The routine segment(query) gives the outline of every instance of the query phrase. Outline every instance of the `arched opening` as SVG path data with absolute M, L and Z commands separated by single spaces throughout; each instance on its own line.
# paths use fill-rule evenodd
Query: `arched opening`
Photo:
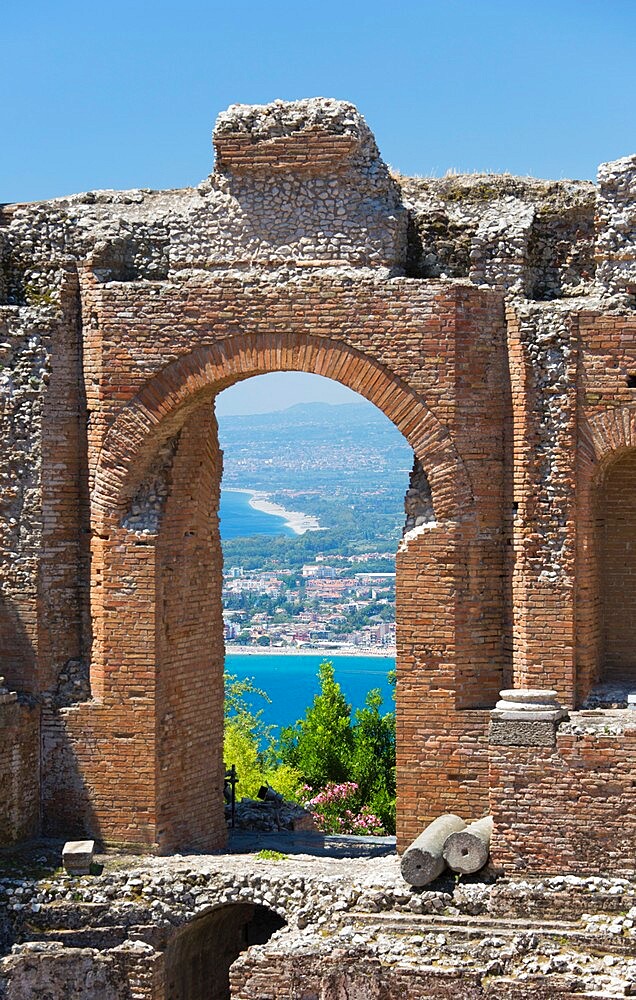
M 278 913 L 262 905 L 243 903 L 224 906 L 213 910 L 194 920 L 179 930 L 170 940 L 165 953 L 164 984 L 166 1000 L 230 1000 L 229 969 L 240 953 L 252 945 L 266 943 L 275 932 L 286 926 L 286 921 Z
M 238 827 L 276 830 L 281 822 L 288 827 L 293 813 L 268 801 L 240 805 L 243 797 L 253 800 L 260 786 L 269 784 L 285 797 L 307 801 L 335 783 L 349 782 L 350 792 L 337 815 L 322 815 L 318 805 L 314 819 L 321 833 L 395 834 L 394 736 L 393 692 L 387 676 L 395 667 L 395 555 L 403 532 L 434 521 L 430 485 L 420 465 L 413 474 L 414 452 L 396 426 L 372 403 L 336 382 L 317 375 L 287 372 L 257 376 L 230 387 L 215 399 L 223 461 L 221 532 L 224 557 L 223 605 L 229 717 L 226 721 L 225 764 L 237 767 Z M 320 754 L 314 753 L 313 718 L 329 704 L 325 695 L 312 710 L 313 697 L 319 694 L 318 668 L 325 659 L 333 665 L 344 699 L 332 699 L 330 713 L 321 717 Z M 270 703 L 251 694 L 235 697 L 245 677 L 270 696 Z M 382 702 L 364 710 L 369 691 L 379 690 Z M 295 725 L 296 736 L 281 740 L 281 728 Z M 364 749 L 372 739 L 375 750 L 372 763 Z
M 442 418 L 452 420 L 452 411 L 436 405 L 437 416 L 417 389 L 377 358 L 342 341 L 297 332 L 293 334 L 241 334 L 196 347 L 155 371 L 103 426 L 102 446 L 91 453 L 91 615 L 93 630 L 91 685 L 94 700 L 64 721 L 74 750 L 67 766 L 92 788 L 90 832 L 109 840 L 148 845 L 162 854 L 176 849 L 219 850 L 227 840 L 223 806 L 223 682 L 222 561 L 217 516 L 222 463 L 213 399 L 228 385 L 268 372 L 304 371 L 325 376 L 351 388 L 371 402 L 400 430 L 416 457 L 409 531 L 398 550 L 396 571 L 397 615 L 397 833 L 402 845 L 439 812 L 484 809 L 486 792 L 485 707 L 495 702 L 501 683 L 501 555 L 498 499 L 499 463 L 465 465 Z M 46 809 L 67 815 L 58 789 Z M 478 517 L 475 497 L 486 493 L 490 502 Z
M 636 447 L 621 452 L 605 469 L 597 488 L 597 510 L 600 571 L 599 575 L 601 632 L 600 638 L 602 671 L 600 680 L 612 684 L 636 686 Z

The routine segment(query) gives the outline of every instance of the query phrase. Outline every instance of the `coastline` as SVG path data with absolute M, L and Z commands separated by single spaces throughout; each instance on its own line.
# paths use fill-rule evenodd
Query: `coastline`
M 259 647 L 238 645 L 235 646 L 225 643 L 225 655 L 243 655 L 247 656 L 276 655 L 282 655 L 319 656 L 323 658 L 342 656 L 367 658 L 372 657 L 394 659 L 396 655 L 395 647 L 372 647 L 346 646 L 335 649 L 328 647 L 302 648 L 270 646 Z
M 323 530 L 317 517 L 294 511 L 289 511 L 280 505 L 269 500 L 270 494 L 260 491 L 240 488 L 226 487 L 226 492 L 237 492 L 251 495 L 249 505 L 254 509 L 266 514 L 282 517 L 286 526 L 297 535 L 301 535 L 309 531 Z

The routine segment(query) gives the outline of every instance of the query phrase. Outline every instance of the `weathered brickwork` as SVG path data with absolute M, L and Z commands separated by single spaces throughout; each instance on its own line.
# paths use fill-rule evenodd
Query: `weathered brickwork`
M 636 639 L 636 596 L 632 585 L 636 571 L 636 552 L 634 548 L 634 524 L 636 520 L 636 453 L 627 450 L 607 468 L 597 496 L 597 516 L 599 525 L 600 565 L 600 582 L 602 598 L 602 614 L 603 632 L 601 637 L 606 679 L 621 678 L 629 674 L 636 683 L 636 665 L 634 658 Z
M 0 848 L 37 835 L 39 831 L 40 808 L 39 795 L 39 735 L 39 708 L 19 703 L 15 695 L 0 693 L 0 758 L 2 762 L 0 770 Z
M 0 645 L 3 672 L 17 690 L 36 699 L 42 710 L 41 818 L 44 832 L 143 845 L 158 852 L 223 846 L 221 557 L 217 512 L 222 463 L 214 415 L 214 396 L 236 381 L 272 371 L 307 371 L 331 377 L 373 401 L 400 429 L 414 451 L 419 508 L 411 510 L 397 557 L 397 640 L 398 836 L 401 847 L 441 810 L 473 818 L 488 809 L 488 716 L 503 686 L 554 688 L 567 709 L 581 705 L 599 682 L 634 684 L 631 546 L 636 444 L 636 327 L 633 280 L 632 197 L 636 168 L 631 157 L 600 168 L 600 184 L 484 176 L 420 180 L 391 176 L 366 125 L 352 104 L 316 100 L 260 107 L 234 106 L 220 116 L 215 132 L 216 170 L 196 190 L 91 192 L 36 205 L 0 208 L 0 429 Z M 625 750 L 626 743 L 598 744 L 598 769 Z M 536 788 L 554 801 L 558 768 L 548 769 L 555 781 Z M 573 849 L 552 841 L 554 863 Z M 517 766 L 512 752 L 502 750 L 502 766 Z
M 140 949 L 132 947 L 112 951 L 106 956 L 97 955 L 91 948 L 72 947 L 53 951 L 37 946 L 29 952 L 14 955 L 5 959 L 0 982 L 0 996 L 7 1000 L 28 1000 L 36 996 L 60 997 L 69 996 L 82 1000 L 164 1000 L 163 977 L 159 978 L 156 971 L 157 957 L 140 954 Z
M 492 847 L 493 862 L 509 871 L 594 873 L 603 870 L 629 876 L 636 875 L 636 720 L 630 724 L 598 718 L 601 713 L 573 713 L 572 721 L 559 729 L 554 747 L 490 746 L 490 767 L 491 807 L 495 820 L 495 832 Z
M 506 977 L 493 978 L 451 968 L 439 969 L 416 962 L 409 967 L 391 967 L 381 961 L 347 953 L 344 949 L 334 954 L 279 956 L 270 951 L 262 954 L 251 951 L 234 964 L 231 974 L 231 996 L 237 1000 L 281 1000 L 290 996 L 319 997 L 323 1000 L 339 1000 L 343 996 L 356 1000 L 432 1000 L 525 1000 L 530 996 L 539 1000 L 582 996 L 571 977 L 555 981 L 540 974 L 517 982 Z M 586 992 L 585 996 L 591 1000 L 600 999 L 603 994 Z

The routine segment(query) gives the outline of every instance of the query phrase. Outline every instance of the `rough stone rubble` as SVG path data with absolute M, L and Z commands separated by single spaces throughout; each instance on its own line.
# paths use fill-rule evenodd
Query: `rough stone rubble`
M 416 891 L 401 881 L 398 858 L 322 859 L 299 855 L 276 861 L 259 860 L 257 856 L 226 855 L 221 858 L 191 856 L 159 859 L 99 858 L 106 866 L 103 875 L 80 878 L 61 875 L 0 879 L 0 898 L 4 920 L 1 930 L 5 958 L 0 961 L 0 997 L 14 997 L 8 986 L 21 962 L 60 959 L 72 949 L 84 949 L 84 960 L 92 960 L 96 973 L 106 958 L 124 952 L 146 955 L 164 947 L 172 934 L 212 908 L 247 902 L 261 905 L 281 915 L 288 924 L 264 945 L 252 947 L 238 963 L 275 965 L 282 957 L 312 955 L 315 961 L 339 953 L 349 961 L 371 960 L 404 969 L 460 970 L 468 974 L 524 982 L 543 977 L 580 995 L 626 996 L 636 989 L 636 884 L 624 878 L 556 876 L 540 880 L 439 880 L 432 889 Z M 63 996 L 63 982 L 51 996 Z

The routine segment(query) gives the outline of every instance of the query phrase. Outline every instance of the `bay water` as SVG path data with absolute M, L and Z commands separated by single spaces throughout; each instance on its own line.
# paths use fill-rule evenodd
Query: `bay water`
M 281 535 L 294 536 L 293 530 L 285 524 L 285 518 L 280 516 L 259 511 L 250 506 L 251 493 L 226 489 L 221 491 L 219 510 L 221 538 L 228 540 L 238 537 L 248 537 L 256 535 L 275 536 Z
M 334 663 L 335 677 L 353 710 L 364 707 L 367 692 L 373 688 L 379 688 L 383 697 L 382 714 L 394 709 L 392 690 L 386 675 L 396 666 L 394 657 L 333 655 L 328 652 L 312 654 L 234 654 L 227 652 L 225 659 L 226 671 L 241 678 L 253 678 L 255 686 L 264 690 L 271 700 L 270 704 L 257 697 L 251 699 L 253 709 L 263 708 L 263 721 L 280 727 L 290 725 L 304 716 L 315 695 L 319 693 L 318 668 L 323 659 Z

